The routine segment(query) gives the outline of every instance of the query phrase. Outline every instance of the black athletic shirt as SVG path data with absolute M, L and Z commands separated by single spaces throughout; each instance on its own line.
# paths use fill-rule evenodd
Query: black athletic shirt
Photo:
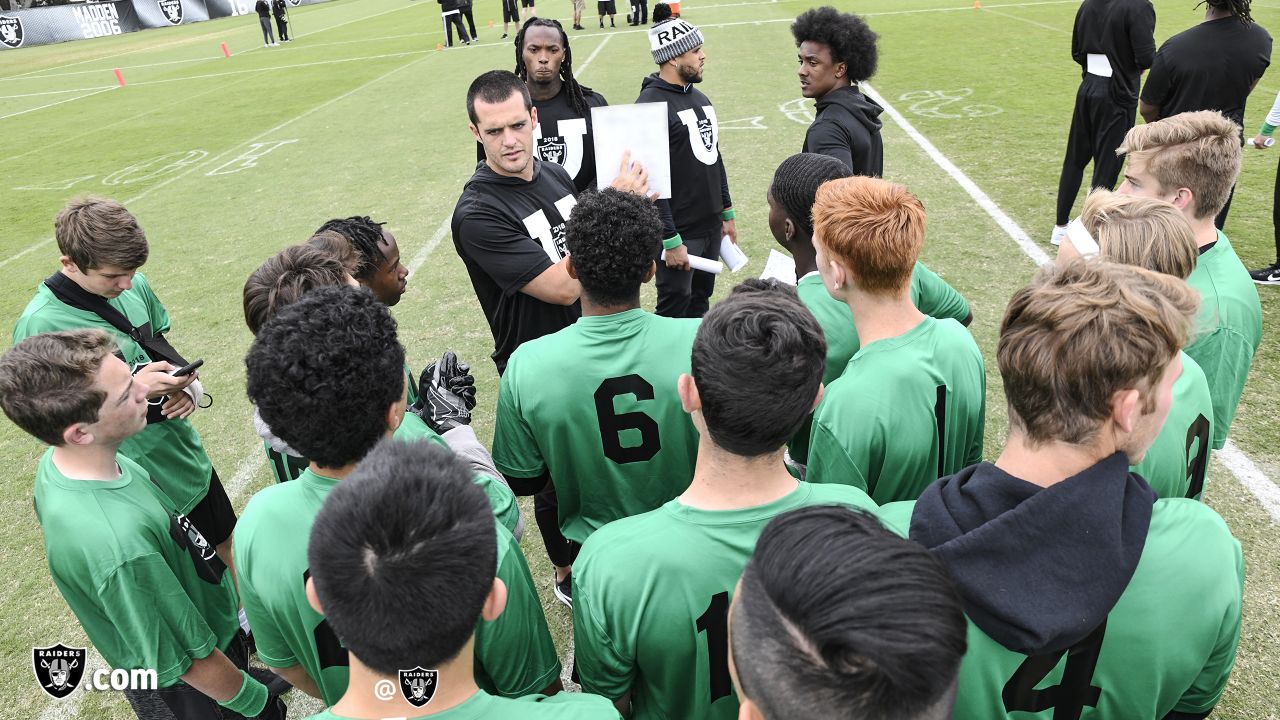
M 456 251 L 465 264 L 478 300 L 492 330 L 495 347 L 492 357 L 500 373 L 504 371 L 509 356 L 521 343 L 559 330 L 573 323 L 581 315 L 579 305 L 564 306 L 547 303 L 519 291 L 529 282 L 568 254 L 564 244 L 565 224 L 576 201 L 573 181 L 561 166 L 536 160 L 532 181 L 499 175 L 482 163 L 467 183 L 452 216 L 452 235 Z
M 1077 13 L 1072 36 L 1072 58 L 1082 67 L 1082 77 L 1086 75 L 1087 54 L 1102 54 L 1106 56 L 1113 72 L 1110 82 L 1110 96 L 1115 103 L 1125 106 L 1136 106 L 1142 71 L 1151 68 L 1155 53 L 1154 33 L 1156 16 L 1151 0 L 1084 0 Z
M 575 111 L 563 86 L 561 91 L 555 96 L 547 100 L 532 102 L 538 113 L 538 124 L 534 130 L 536 142 L 535 153 L 541 160 L 562 165 L 573 177 L 577 191 L 582 192 L 595 186 L 596 176 L 593 140 L 589 108 L 607 106 L 607 101 L 602 95 L 583 86 L 584 97 L 588 110 L 586 117 L 582 117 Z M 486 159 L 482 145 L 477 142 L 477 160 L 482 162 Z
M 1201 23 L 1170 38 L 1159 49 L 1141 96 L 1143 102 L 1159 107 L 1161 118 L 1189 111 L 1217 110 L 1243 127 L 1246 100 L 1250 91 L 1268 67 L 1272 46 L 1272 37 L 1256 23 L 1244 24 L 1234 16 Z
M 719 130 L 714 108 L 708 98 L 693 85 L 681 86 L 668 83 L 655 73 L 643 79 L 637 103 L 666 102 L 668 110 L 672 199 L 657 202 L 664 226 L 664 239 L 680 233 L 702 230 L 720 222 L 719 217 L 723 209 L 732 205 L 723 160 L 718 147 Z

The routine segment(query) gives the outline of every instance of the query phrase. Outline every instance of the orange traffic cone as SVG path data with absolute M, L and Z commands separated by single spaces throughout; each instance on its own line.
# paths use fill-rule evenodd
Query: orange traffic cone
M 443 45 L 438 43 L 436 47 L 437 52 L 438 51 L 442 51 L 444 48 L 444 46 Z
M 494 28 L 495 26 L 495 22 L 494 20 L 490 20 L 488 24 L 489 29 L 490 28 Z
M 981 0 L 974 0 L 973 8 L 976 9 L 982 9 Z

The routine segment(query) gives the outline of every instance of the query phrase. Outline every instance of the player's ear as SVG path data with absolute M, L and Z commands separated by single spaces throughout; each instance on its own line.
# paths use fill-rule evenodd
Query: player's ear
M 530 110 L 531 124 L 531 128 L 538 126 L 538 115 L 536 107 L 531 107 Z
M 740 708 L 738 716 L 738 720 L 766 720 L 763 714 L 750 698 L 744 698 L 740 696 Z
M 1111 399 L 1111 419 L 1118 430 L 1127 433 L 1133 432 L 1136 422 L 1142 411 L 1142 397 L 1137 389 L 1129 388 L 1114 392 Z
M 63 270 L 69 273 L 79 273 L 80 271 L 78 267 L 75 263 L 69 256 L 64 255 L 59 258 L 60 265 Z
M 479 131 L 475 124 L 469 124 L 469 128 L 477 142 L 483 142 Z
M 402 376 L 403 381 L 402 388 L 402 393 L 400 399 L 388 407 L 386 417 L 386 436 L 390 437 L 400 426 L 407 410 L 407 399 L 408 381 L 407 376 Z
M 499 578 L 495 577 L 489 593 L 486 597 L 484 605 L 482 607 L 481 615 L 484 620 L 492 622 L 499 617 L 505 608 L 507 600 L 507 589 L 505 583 Z
M 69 445 L 86 446 L 92 444 L 94 437 L 87 423 L 74 423 L 63 430 L 62 437 L 65 445 Z
M 571 279 L 578 280 L 578 274 L 571 255 L 565 258 L 565 268 L 567 273 Z
M 796 234 L 796 227 L 790 217 L 785 217 L 783 223 L 784 233 L 784 237 L 788 245 L 793 242 Z
M 825 385 L 821 383 L 820 384 L 816 394 L 811 411 L 811 412 L 816 411 L 817 407 L 820 403 L 824 395 L 825 391 Z
M 322 615 L 324 614 L 318 595 L 315 588 L 314 577 L 308 576 L 305 583 L 305 592 L 309 605 L 318 613 Z
M 650 266 L 648 270 L 642 280 L 642 284 L 648 283 L 655 277 L 656 273 L 657 266 L 656 261 L 652 261 Z
M 701 410 L 701 403 L 699 394 L 694 380 L 690 374 L 684 372 L 678 379 L 678 392 L 684 411 L 691 414 Z
M 1194 204 L 1195 200 L 1194 193 L 1190 188 L 1180 187 L 1175 193 L 1171 201 L 1178 209 L 1187 212 L 1194 210 Z

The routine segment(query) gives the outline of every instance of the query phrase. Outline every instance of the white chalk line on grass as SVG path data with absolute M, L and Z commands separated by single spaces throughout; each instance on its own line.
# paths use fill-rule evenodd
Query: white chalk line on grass
M 970 196 L 1018 245 L 1021 250 L 1039 266 L 1050 262 L 1048 255 L 1005 213 L 970 179 L 944 155 L 871 86 L 863 83 L 864 91 L 882 106 L 884 110 L 905 133 L 923 149 L 930 158 L 959 184 Z M 1242 486 L 1254 496 L 1275 523 L 1280 523 L 1280 487 L 1266 477 L 1253 461 L 1231 441 L 1227 441 L 1223 449 L 1214 454 Z
M 985 8 L 989 10 L 993 14 L 1023 22 L 1040 28 L 1059 33 L 1071 35 L 1072 31 L 1050 25 L 1011 13 L 1003 12 L 997 9 Z
M 0 116 L 0 120 L 3 120 L 16 117 L 41 110 L 53 107 L 95 95 L 112 89 L 114 88 L 106 87 L 70 98 L 65 99 L 33 108 L 6 115 Z

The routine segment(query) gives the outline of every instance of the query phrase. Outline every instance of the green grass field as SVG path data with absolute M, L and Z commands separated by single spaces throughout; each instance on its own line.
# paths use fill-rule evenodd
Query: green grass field
M 91 192 L 119 198 L 140 218 L 152 245 L 145 271 L 175 320 L 170 339 L 188 356 L 206 358 L 201 378 L 217 402 L 194 419 L 238 509 L 269 480 L 243 391 L 243 355 L 251 339 L 241 319 L 240 290 L 248 272 L 283 246 L 301 241 L 328 217 L 365 213 L 389 222 L 410 268 L 410 291 L 394 312 L 415 367 L 451 348 L 474 364 L 482 397 L 475 424 L 483 440 L 491 437 L 497 389 L 489 331 L 447 234 L 448 217 L 475 158 L 464 109 L 464 90 L 478 72 L 514 65 L 512 45 L 502 40 L 498 0 L 476 3 L 481 45 L 437 52 L 442 36 L 436 3 L 401 0 L 339 0 L 291 10 L 298 41 L 264 50 L 255 16 L 0 54 L 0 151 L 5 171 L 0 177 L 0 317 L 15 319 L 40 281 L 57 267 L 51 218 L 69 197 Z M 976 319 L 972 329 L 989 362 L 988 457 L 1002 445 L 1006 418 L 992 349 L 1004 304 L 1036 267 L 1011 236 L 1019 227 L 1046 251 L 1058 174 L 1079 73 L 1068 52 L 1076 0 L 970 5 L 972 0 L 869 0 L 840 6 L 864 14 L 880 36 L 880 69 L 871 84 L 921 137 L 885 116 L 886 176 L 907 185 L 925 201 L 930 221 L 924 259 L 970 299 Z M 772 241 L 766 226 L 765 190 L 779 161 L 799 150 L 808 119 L 800 102 L 788 22 L 812 1 L 689 1 L 682 14 L 703 28 L 708 58 L 703 88 L 716 104 L 741 240 L 753 262 L 740 275 L 721 278 L 721 295 L 738 278 L 759 274 Z M 1215 718 L 1280 718 L 1280 494 L 1271 479 L 1280 465 L 1276 404 L 1280 343 L 1273 332 L 1264 338 L 1231 437 L 1261 472 L 1262 502 L 1216 459 L 1206 495 L 1243 543 L 1248 567 L 1245 625 L 1235 672 Z M 33 471 L 41 447 L 6 422 L 0 424 L 0 461 L 11 470 L 0 488 L 0 620 L 1 716 L 16 718 L 132 718 L 119 694 L 79 692 L 49 703 L 29 671 L 31 646 L 86 644 L 84 635 L 50 580 L 30 497 Z M 617 104 L 634 100 L 642 76 L 653 71 L 645 36 L 619 19 L 620 28 L 572 34 L 578 76 Z M 1250 268 L 1271 262 L 1270 198 L 1277 150 L 1249 150 L 1226 231 Z M 566 656 L 571 646 L 569 612 L 549 598 L 550 571 L 528 506 L 525 548 L 545 596 L 548 619 Z M 1200 21 L 1191 1 L 1157 0 L 1157 41 Z M 1011 218 L 1003 227 L 924 148 L 923 137 Z M 1280 86 L 1274 69 L 1260 84 L 1250 104 L 1246 132 L 1254 133 Z M 1280 29 L 1280 4 L 1254 3 L 1253 15 L 1265 28 Z M 1280 289 L 1261 288 L 1266 327 L 1280 320 Z M 568 20 L 570 2 L 542 0 L 541 13 Z M 292 717 L 317 708 L 293 695 Z M 217 45 L 225 40 L 234 54 L 223 59 Z M 117 66 L 129 85 L 114 89 Z

